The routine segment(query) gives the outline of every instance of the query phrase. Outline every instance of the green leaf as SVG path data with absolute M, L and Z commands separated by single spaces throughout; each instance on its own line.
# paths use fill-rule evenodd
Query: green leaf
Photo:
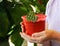
M 11 36 L 11 40 L 15 45 L 16 46 L 21 46 L 23 42 L 23 40 L 20 35 L 19 33 L 21 29 L 18 27 L 17 29 L 17 26 L 16 26 L 12 35 Z
M 26 17 L 28 18 L 26 19 L 30 22 L 36 22 L 38 18 L 38 17 L 34 15 L 36 14 L 32 11 L 29 11 L 29 12 Z
M 29 0 L 23 0 L 25 1 L 21 0 L 20 1 L 26 4 L 30 4 L 32 2 Z
M 4 37 L 7 36 L 9 24 L 9 19 L 8 21 L 7 14 L 3 11 L 4 12 L 0 11 L 0 37 Z
M 5 41 L 0 41 L 0 46 L 9 46 L 8 40 L 3 40 Z
M 21 20 L 22 22 L 21 16 L 26 14 L 27 12 L 26 8 L 25 7 L 21 7 L 18 5 L 16 5 L 11 11 L 11 15 L 16 25 L 20 24 Z

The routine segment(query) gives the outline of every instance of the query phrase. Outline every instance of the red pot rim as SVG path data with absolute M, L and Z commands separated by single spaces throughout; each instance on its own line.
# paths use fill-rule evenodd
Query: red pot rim
M 44 21 L 45 21 L 46 17 L 44 14 L 36 14 L 36 15 L 38 18 L 39 19 L 35 22 Z M 28 22 L 26 18 L 26 15 L 23 15 L 21 18 L 27 22 Z

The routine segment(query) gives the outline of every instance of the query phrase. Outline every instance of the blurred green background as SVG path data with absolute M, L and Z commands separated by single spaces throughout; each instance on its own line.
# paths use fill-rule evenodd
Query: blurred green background
M 36 13 L 45 13 L 46 5 L 46 4 L 48 0 L 0 0 L 0 46 L 9 46 L 8 40 L 10 39 L 12 43 L 13 42 L 15 46 L 22 46 L 23 41 L 24 43 L 24 38 L 23 40 L 19 34 L 20 31 L 21 33 L 21 27 L 20 22 L 22 21 L 21 17 L 22 15 L 26 15 L 28 12 L 28 11 L 32 9 L 30 5 L 33 5 L 36 9 Z M 35 44 L 35 46 L 36 46 L 36 45 Z

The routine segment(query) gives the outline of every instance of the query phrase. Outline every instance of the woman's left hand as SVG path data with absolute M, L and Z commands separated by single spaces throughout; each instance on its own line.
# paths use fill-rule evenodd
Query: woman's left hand
M 21 37 L 28 41 L 32 43 L 44 43 L 45 41 L 53 39 L 53 37 L 54 31 L 52 30 L 44 30 L 46 31 L 38 32 L 31 35 L 33 36 L 30 36 L 23 32 L 20 32 Z

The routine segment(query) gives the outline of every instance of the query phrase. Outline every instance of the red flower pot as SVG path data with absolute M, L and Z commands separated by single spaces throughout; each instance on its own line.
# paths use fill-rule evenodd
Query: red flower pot
M 40 32 L 44 30 L 45 28 L 45 22 L 46 16 L 43 14 L 37 14 L 35 15 L 39 18 L 38 19 L 34 24 L 34 22 L 30 22 L 26 20 L 26 16 L 22 16 L 23 22 L 26 30 L 26 34 L 30 35 L 30 37 L 33 33 L 38 32 Z

